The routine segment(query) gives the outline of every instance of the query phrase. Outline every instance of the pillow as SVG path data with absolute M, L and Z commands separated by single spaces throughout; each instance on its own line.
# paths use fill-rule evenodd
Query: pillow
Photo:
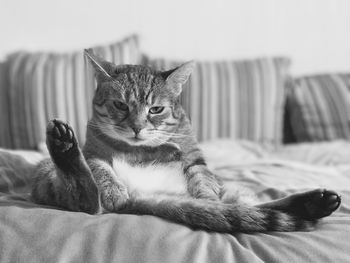
M 282 140 L 282 119 L 284 100 L 284 85 L 288 75 L 290 59 L 282 58 L 268 58 L 234 61 L 217 61 L 211 62 L 199 61 L 192 75 L 184 88 L 180 100 L 190 118 L 199 141 L 228 137 L 238 139 L 244 139 L 256 142 L 278 145 Z M 159 69 L 169 69 L 181 63 L 162 59 L 153 60 L 145 57 L 143 62 Z
M 325 141 L 339 139 L 350 139 L 350 74 L 324 74 L 320 75 L 306 76 L 297 78 L 289 84 L 287 88 L 286 117 L 289 121 L 289 129 L 285 129 L 285 142 L 306 142 Z
M 7 92 L 7 99 L 10 105 L 8 109 L 9 117 L 9 127 L 3 127 L 3 129 L 10 129 L 11 135 L 11 147 L 16 148 L 31 149 L 36 148 L 39 143 L 45 141 L 45 135 L 46 125 L 49 119 L 58 118 L 68 121 L 72 126 L 80 143 L 84 143 L 87 121 L 92 112 L 91 103 L 95 87 L 95 82 L 90 68 L 84 66 L 83 49 L 76 52 L 58 54 L 60 53 L 34 53 L 20 52 L 13 54 L 8 57 L 9 86 Z M 100 46 L 93 48 L 95 52 L 106 59 L 114 62 L 117 64 L 139 64 L 139 57 L 138 36 L 132 36 L 121 41 L 108 45 Z
M 0 62 L 0 125 L 0 145 L 3 147 L 7 148 L 11 147 L 11 139 L 9 127 L 9 113 L 8 109 L 9 107 L 7 95 L 8 88 L 9 84 L 8 81 L 8 77 L 6 63 L 4 62 Z

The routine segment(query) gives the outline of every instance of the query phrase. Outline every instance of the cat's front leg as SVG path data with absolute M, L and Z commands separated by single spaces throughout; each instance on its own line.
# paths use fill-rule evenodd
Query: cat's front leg
M 101 198 L 102 207 L 109 212 L 117 212 L 124 207 L 129 198 L 129 195 L 127 189 L 117 176 L 110 164 L 105 161 L 98 159 L 89 159 L 88 164 L 96 181 L 98 187 L 100 192 Z
M 34 174 L 35 178 L 33 184 L 32 193 L 32 197 L 34 201 L 41 204 L 57 206 L 69 210 L 86 212 L 92 214 L 99 213 L 100 207 L 98 190 L 92 174 L 80 149 L 78 143 L 71 126 L 60 120 L 54 119 L 49 122 L 47 126 L 46 137 L 46 141 L 51 159 L 44 160 L 38 164 Z
M 197 163 L 195 162 L 187 166 L 184 171 L 186 176 L 187 182 L 187 186 L 189 194 L 194 197 L 197 198 L 213 200 L 219 200 L 221 194 L 222 188 L 220 183 L 217 178 L 207 167 L 204 162 L 202 163 Z

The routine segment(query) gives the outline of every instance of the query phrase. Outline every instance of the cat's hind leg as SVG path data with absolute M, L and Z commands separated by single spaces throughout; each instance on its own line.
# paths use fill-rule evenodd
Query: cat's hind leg
M 293 194 L 281 199 L 276 200 L 266 203 L 258 205 L 257 207 L 274 209 L 282 211 L 298 216 L 302 218 L 311 220 L 315 219 L 319 219 L 330 215 L 340 206 L 341 200 L 339 195 L 333 191 L 328 190 L 324 189 L 317 189 L 315 190 L 309 191 L 301 193 Z
M 91 172 L 79 147 L 72 128 L 68 124 L 56 119 L 49 122 L 47 126 L 46 137 L 46 142 L 51 158 L 43 161 L 39 164 L 36 170 L 36 179 L 33 186 L 32 192 L 32 196 L 35 201 L 43 204 L 56 206 L 73 211 L 80 211 L 93 214 L 98 212 L 100 209 L 98 189 L 94 180 Z

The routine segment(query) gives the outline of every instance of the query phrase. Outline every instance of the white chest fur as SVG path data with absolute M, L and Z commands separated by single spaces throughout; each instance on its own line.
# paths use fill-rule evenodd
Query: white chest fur
M 134 191 L 146 193 L 150 194 L 155 193 L 162 193 L 185 194 L 187 191 L 186 181 L 183 172 L 182 164 L 179 162 L 174 162 L 163 164 L 159 164 L 143 166 L 133 166 L 127 163 L 124 159 L 113 158 L 113 168 L 118 176 L 128 188 L 129 191 Z

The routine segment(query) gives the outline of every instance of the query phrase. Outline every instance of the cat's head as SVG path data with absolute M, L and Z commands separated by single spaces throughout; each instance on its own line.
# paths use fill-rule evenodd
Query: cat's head
M 91 50 L 85 50 L 85 56 L 93 67 L 97 83 L 97 87 L 93 101 L 93 120 L 88 124 L 97 127 L 101 132 L 113 138 L 124 141 L 132 145 L 150 145 L 155 146 L 166 142 L 172 137 L 180 136 L 176 132 L 177 128 L 181 121 L 180 117 L 181 107 L 178 103 L 178 98 L 181 93 L 183 84 L 187 81 L 194 67 L 194 62 L 188 62 L 168 71 L 158 71 L 146 66 L 136 65 L 116 65 L 110 62 L 104 60 L 99 57 L 94 55 Z

